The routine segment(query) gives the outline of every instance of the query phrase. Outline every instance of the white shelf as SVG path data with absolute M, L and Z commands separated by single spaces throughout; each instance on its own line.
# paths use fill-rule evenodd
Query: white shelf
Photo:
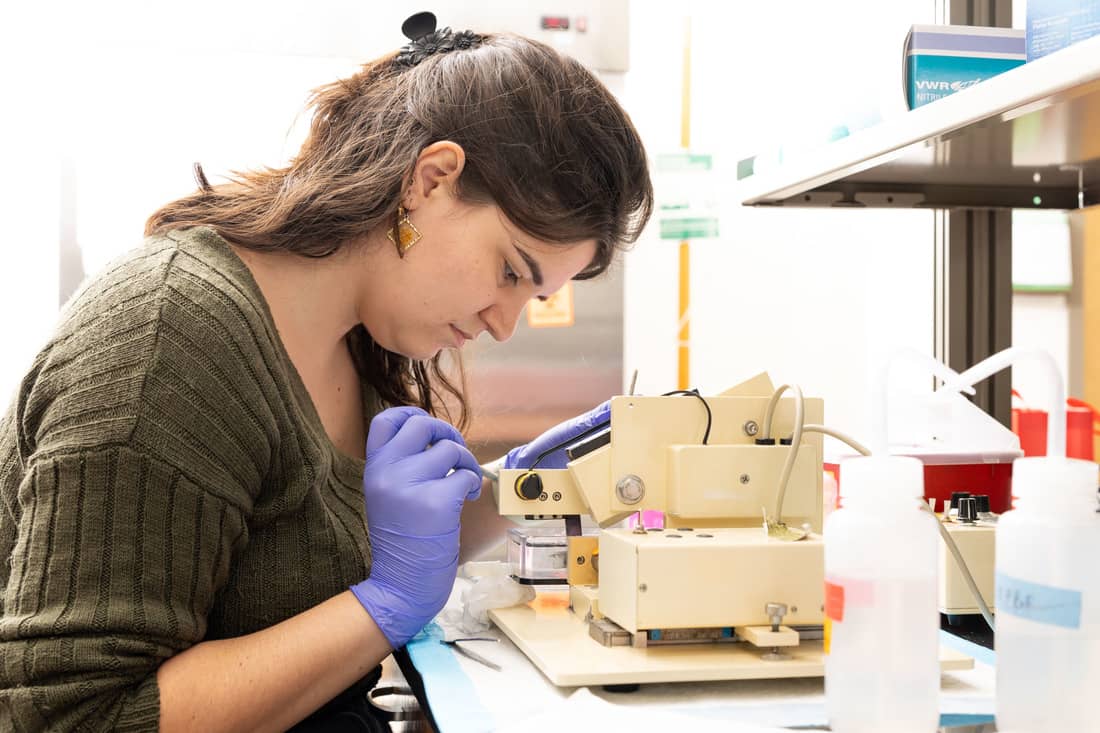
M 963 91 L 818 148 L 773 169 L 755 173 L 738 183 L 738 196 L 744 205 L 829 206 L 929 208 L 987 207 L 1077 209 L 1079 170 L 1083 178 L 1084 205 L 1100 204 L 1100 37 L 1095 37 L 1009 71 Z

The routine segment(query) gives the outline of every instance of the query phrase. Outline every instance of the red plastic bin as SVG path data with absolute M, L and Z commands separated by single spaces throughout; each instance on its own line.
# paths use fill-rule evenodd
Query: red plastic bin
M 1066 456 L 1090 461 L 1094 459 L 1093 439 L 1095 418 L 1093 409 L 1086 403 L 1072 398 L 1067 400 L 1066 417 Z M 1026 456 L 1046 456 L 1048 413 L 1042 410 L 1026 408 L 1012 408 L 1012 430 L 1020 439 L 1021 447 Z
M 1007 451 L 1002 453 L 970 454 L 914 454 L 924 465 L 925 499 L 936 498 L 936 512 L 942 512 L 948 504 L 952 493 L 961 491 L 976 495 L 982 494 L 990 496 L 990 510 L 995 513 L 1007 512 L 1011 507 L 1012 461 L 1022 454 L 1016 451 Z M 840 488 L 839 464 L 828 463 L 823 467 L 834 475 Z

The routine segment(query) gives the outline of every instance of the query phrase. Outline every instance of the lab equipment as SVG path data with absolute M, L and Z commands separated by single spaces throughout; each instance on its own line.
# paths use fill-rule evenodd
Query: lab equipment
M 569 685 L 814 676 L 823 675 L 824 561 L 821 533 L 823 508 L 821 459 L 825 408 L 820 398 L 781 398 L 765 373 L 716 396 L 616 396 L 610 401 L 610 441 L 592 450 L 576 451 L 565 469 L 501 469 L 495 495 L 500 514 L 535 519 L 566 518 L 564 535 L 567 590 L 543 591 L 529 604 L 489 611 L 492 619 L 554 684 Z M 514 547 L 532 575 L 540 572 L 535 542 L 518 533 Z M 620 527 L 625 519 L 645 511 L 665 512 L 664 528 Z M 943 668 L 968 668 L 973 660 L 944 649 Z M 601 528 L 598 537 L 581 536 L 579 516 L 590 515 Z M 527 492 L 521 478 L 533 472 L 539 477 L 541 492 Z M 548 561 L 556 547 L 540 557 Z
M 937 520 L 920 510 L 923 494 L 923 466 L 916 458 L 897 456 L 870 456 L 849 459 L 840 464 L 842 508 L 829 515 L 824 534 L 825 564 L 825 698 L 830 728 L 835 731 L 931 731 L 937 726 L 939 686 L 937 588 Z
M 994 608 L 995 523 L 987 518 L 980 518 L 973 523 L 948 521 L 943 525 L 952 538 L 972 576 L 982 598 L 989 608 Z M 980 614 L 981 610 L 961 571 L 959 564 L 952 556 L 945 544 L 940 543 L 938 559 L 939 571 L 938 607 L 940 612 L 948 615 L 948 623 L 956 621 L 959 616 Z
M 972 525 L 946 521 L 937 527 L 943 540 L 939 553 L 939 609 L 954 624 L 959 616 L 981 613 L 992 626 L 994 534 L 989 527 L 997 518 L 990 510 L 994 501 L 999 512 L 1008 509 L 1010 497 L 1011 461 L 1020 456 L 1019 438 L 959 394 L 975 392 L 970 384 L 960 381 L 960 375 L 927 355 L 912 349 L 898 349 L 882 364 L 874 386 L 873 409 L 877 455 L 907 456 L 918 459 L 922 466 L 923 492 L 932 512 L 942 506 L 944 520 L 955 519 L 958 498 L 971 495 L 971 491 L 954 491 L 961 486 L 968 487 L 982 503 L 980 521 Z M 914 401 L 888 404 L 888 386 L 892 367 L 903 361 L 925 368 L 950 387 L 929 394 L 909 395 Z M 840 461 L 825 465 L 828 474 L 839 478 Z M 849 445 L 865 456 L 871 453 L 848 440 Z
M 507 559 L 511 572 L 511 577 L 520 584 L 529 585 L 561 585 L 567 583 L 568 569 L 568 539 L 563 528 L 557 527 L 518 527 L 508 530 L 507 547 Z
M 943 503 L 960 485 L 975 493 L 989 494 L 993 511 L 1003 511 L 1008 509 L 1011 461 L 1022 455 L 1018 437 L 963 396 L 974 392 L 971 385 L 959 381 L 960 375 L 928 356 L 912 349 L 900 349 L 885 361 L 876 380 L 872 407 L 875 420 L 873 431 L 875 455 L 906 455 L 919 458 L 924 465 L 925 497 Z M 893 365 L 903 361 L 924 367 L 946 384 L 935 392 L 910 395 L 909 401 L 894 399 L 887 408 L 889 376 Z
M 936 502 L 937 506 L 944 506 L 960 487 L 965 487 L 968 493 L 985 496 L 992 511 L 999 514 L 1011 508 L 1012 462 L 1023 455 L 1019 449 L 982 449 L 954 450 L 940 444 L 929 443 L 925 445 L 904 445 L 892 444 L 890 450 L 893 455 L 906 455 L 919 459 L 923 466 L 923 481 L 925 498 Z M 825 464 L 825 468 L 835 475 L 839 470 L 839 461 Z M 1010 431 L 999 424 L 993 427 L 1011 437 Z M 978 432 L 974 431 L 969 434 L 972 440 L 978 440 Z M 979 408 L 968 402 L 968 408 L 981 413 Z

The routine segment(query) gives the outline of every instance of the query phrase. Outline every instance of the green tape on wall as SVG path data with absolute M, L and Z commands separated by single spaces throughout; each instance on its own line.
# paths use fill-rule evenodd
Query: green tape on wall
M 660 238 L 674 240 L 713 238 L 718 238 L 718 219 L 714 217 L 692 217 L 690 218 L 669 218 L 660 220 Z

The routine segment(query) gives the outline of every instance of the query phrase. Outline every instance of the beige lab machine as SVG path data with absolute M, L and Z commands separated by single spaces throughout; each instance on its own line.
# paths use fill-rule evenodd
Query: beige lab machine
M 567 686 L 823 676 L 824 561 L 822 540 L 822 450 L 823 402 L 819 399 L 780 399 L 766 373 L 718 395 L 620 396 L 611 399 L 610 436 L 595 436 L 573 448 L 567 469 L 501 470 L 496 498 L 501 515 L 531 518 L 564 518 L 565 531 L 511 530 L 508 553 L 516 580 L 532 584 L 553 583 L 529 604 L 491 611 L 489 616 L 553 683 Z M 647 509 L 665 512 L 664 528 L 623 527 L 624 520 Z M 945 649 L 940 658 L 945 669 L 970 668 L 973 660 Z M 600 527 L 597 535 L 582 535 L 579 515 L 589 515 Z M 795 433 L 802 434 L 798 446 L 790 443 Z

